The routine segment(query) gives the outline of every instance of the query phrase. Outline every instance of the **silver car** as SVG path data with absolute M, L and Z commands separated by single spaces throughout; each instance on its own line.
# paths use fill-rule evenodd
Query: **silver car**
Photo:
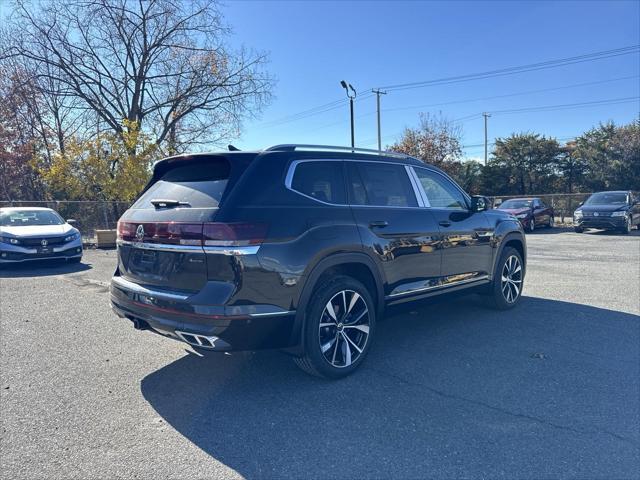
M 64 259 L 70 262 L 80 262 L 82 257 L 82 242 L 80 232 L 66 221 L 54 210 L 47 208 L 24 207 L 0 208 L 0 265 L 10 263 L 38 260 Z

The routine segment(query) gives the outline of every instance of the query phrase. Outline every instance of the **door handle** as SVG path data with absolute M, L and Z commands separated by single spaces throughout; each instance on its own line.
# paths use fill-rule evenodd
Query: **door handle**
M 439 225 L 445 227 L 449 227 L 451 226 L 451 222 L 447 221 L 441 221 L 440 220 Z
M 371 221 L 369 224 L 370 228 L 383 228 L 388 226 L 388 222 L 386 221 Z

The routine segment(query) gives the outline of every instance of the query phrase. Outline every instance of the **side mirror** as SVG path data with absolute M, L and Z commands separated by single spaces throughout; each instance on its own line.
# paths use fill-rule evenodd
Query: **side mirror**
M 578 206 L 582 206 L 584 203 L 584 201 L 581 201 L 578 205 Z
M 66 222 L 67 223 L 71 225 L 73 225 L 78 222 L 74 219 L 67 219 Z
M 483 211 L 487 210 L 489 203 L 486 197 L 480 196 L 472 196 L 471 199 L 471 210 L 474 212 Z

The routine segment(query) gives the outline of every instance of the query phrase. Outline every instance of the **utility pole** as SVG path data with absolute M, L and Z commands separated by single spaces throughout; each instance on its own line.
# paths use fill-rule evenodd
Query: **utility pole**
M 488 119 L 491 115 L 487 112 L 483 112 L 482 114 L 484 118 L 484 163 L 485 167 L 487 165 L 488 157 L 488 138 L 487 131 L 488 133 L 487 125 Z
M 378 146 L 378 150 L 382 152 L 381 143 L 381 118 L 380 113 L 381 115 L 380 106 L 380 95 L 388 93 L 386 91 L 376 90 L 372 89 L 372 93 L 375 93 L 377 98 L 377 124 Z
M 343 79 L 340 83 L 345 90 L 350 102 L 350 112 L 351 134 L 351 147 L 353 148 L 355 147 L 354 128 L 354 100 L 357 95 L 356 91 L 352 85 L 344 80 Z

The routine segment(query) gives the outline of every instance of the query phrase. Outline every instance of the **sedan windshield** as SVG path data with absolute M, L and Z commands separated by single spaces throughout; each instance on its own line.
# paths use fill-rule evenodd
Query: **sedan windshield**
M 513 200 L 508 200 L 502 203 L 498 208 L 501 209 L 521 209 L 530 208 L 533 200 L 521 200 L 511 199 Z
M 627 204 L 627 195 L 624 193 L 615 193 L 603 192 L 601 193 L 596 193 L 589 197 L 585 203 L 585 205 L 594 204 L 600 205 L 619 204 Z
M 61 225 L 65 223 L 63 219 L 55 212 L 47 210 L 20 210 L 0 213 L 0 226 L 25 226 L 48 225 Z

